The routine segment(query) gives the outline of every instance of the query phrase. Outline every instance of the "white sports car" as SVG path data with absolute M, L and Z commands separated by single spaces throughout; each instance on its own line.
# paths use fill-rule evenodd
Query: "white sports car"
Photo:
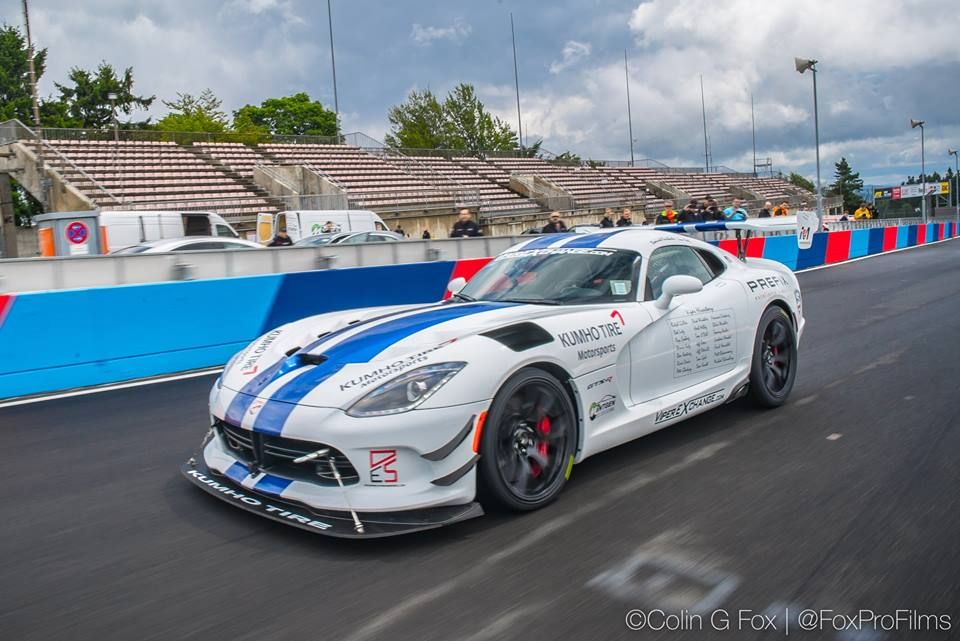
M 548 235 L 518 244 L 489 262 L 469 283 L 451 282 L 452 299 L 437 304 L 355 310 L 317 315 L 274 329 L 232 358 L 210 393 L 211 426 L 199 453 L 183 466 L 184 475 L 203 489 L 235 505 L 285 523 L 334 536 L 373 537 L 427 529 L 482 515 L 482 505 L 518 510 L 536 509 L 558 497 L 576 464 L 590 456 L 746 395 L 767 408 L 784 404 L 795 382 L 799 338 L 804 326 L 798 280 L 784 265 L 761 259 L 741 259 L 681 233 L 634 227 L 583 235 Z

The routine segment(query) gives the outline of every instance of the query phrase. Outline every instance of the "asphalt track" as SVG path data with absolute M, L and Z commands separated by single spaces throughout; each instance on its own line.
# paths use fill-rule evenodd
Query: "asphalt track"
M 873 632 L 790 630 L 790 637 L 805 639 L 956 639 L 960 631 L 960 242 L 951 241 L 801 274 L 808 327 L 801 350 L 801 367 L 792 401 L 780 410 L 762 412 L 738 402 L 586 461 L 575 469 L 561 500 L 539 512 L 522 516 L 494 515 L 430 533 L 378 541 L 332 540 L 257 518 L 211 498 L 181 478 L 177 466 L 192 452 L 204 432 L 208 377 L 0 409 L 0 639 L 208 641 L 568 639 L 784 639 L 785 609 L 822 608 L 852 615 L 865 608 L 881 614 L 903 609 L 952 617 L 950 632 Z M 623 623 L 628 609 L 672 608 L 696 612 L 724 608 L 733 617 L 728 632 L 714 631 L 705 617 L 700 631 L 630 632 Z M 756 631 L 736 620 L 739 608 L 775 616 L 779 630 Z

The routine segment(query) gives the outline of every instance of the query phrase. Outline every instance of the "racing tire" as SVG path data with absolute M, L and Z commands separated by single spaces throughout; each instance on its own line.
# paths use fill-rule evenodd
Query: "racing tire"
M 529 511 L 541 508 L 556 498 L 566 483 L 576 446 L 577 415 L 569 394 L 562 383 L 550 373 L 536 367 L 528 367 L 520 370 L 503 385 L 494 398 L 484 424 L 479 451 L 478 476 L 478 493 L 485 506 L 493 506 L 512 511 Z
M 750 375 L 749 394 L 754 403 L 762 407 L 770 408 L 779 407 L 785 403 L 791 392 L 795 381 L 797 366 L 797 342 L 795 329 L 789 315 L 779 306 L 771 306 L 765 310 L 759 323 L 754 346 Z

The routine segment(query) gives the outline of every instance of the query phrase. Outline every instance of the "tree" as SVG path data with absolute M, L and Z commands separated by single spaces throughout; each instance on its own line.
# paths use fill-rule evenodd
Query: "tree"
M 18 28 L 4 24 L 0 29 L 0 121 L 16 118 L 28 125 L 33 123 L 32 96 L 29 74 L 29 53 L 25 39 Z M 36 79 L 38 83 L 45 69 L 47 50 L 42 48 L 34 53 L 34 64 Z
M 843 206 L 844 210 L 852 213 L 863 200 L 862 196 L 863 182 L 858 172 L 853 171 L 845 157 L 842 157 L 840 161 L 835 164 L 835 181 L 829 188 L 830 196 L 842 196 Z
M 484 151 L 508 151 L 518 149 L 517 136 L 507 123 L 492 115 L 478 98 L 472 85 L 460 83 L 441 102 L 428 90 L 411 92 L 406 101 L 391 108 L 388 115 L 392 130 L 384 137 L 387 144 L 394 147 L 401 147 L 457 150 L 479 155 Z M 539 142 L 534 145 L 534 154 L 539 151 Z
M 789 175 L 788 180 L 792 185 L 811 192 L 815 192 L 815 186 L 813 182 L 804 177 L 799 174 L 793 172 Z
M 429 89 L 422 91 L 413 90 L 405 103 L 391 107 L 387 116 L 393 130 L 385 136 L 385 142 L 389 147 L 413 149 L 438 149 L 447 148 L 448 142 L 445 134 L 443 106 Z
M 337 132 L 336 114 L 322 106 L 319 101 L 312 101 L 306 92 L 302 92 L 290 96 L 279 98 L 270 98 L 262 102 L 260 106 L 247 105 L 234 112 L 234 128 L 241 131 L 250 131 L 252 126 L 260 128 L 269 133 L 280 135 L 304 135 L 335 136 Z
M 29 193 L 21 184 L 11 177 L 10 181 L 11 193 L 11 198 L 13 205 L 15 223 L 17 226 L 26 227 L 30 226 L 32 217 L 43 213 L 43 209 L 42 204 Z
M 218 133 L 226 131 L 229 123 L 226 114 L 220 110 L 222 102 L 209 88 L 202 91 L 199 96 L 177 93 L 177 100 L 162 102 L 171 111 L 157 123 L 157 129 L 164 131 L 181 132 L 207 132 Z
M 520 150 L 520 156 L 528 158 L 539 158 L 543 141 L 542 139 L 539 139 L 531 145 L 527 145 Z
M 568 150 L 554 157 L 554 162 L 565 165 L 580 165 L 582 161 L 581 157 L 573 152 Z
M 115 101 L 117 110 L 129 116 L 136 110 L 147 110 L 155 100 L 155 96 L 140 96 L 133 93 L 134 78 L 132 68 L 127 67 L 120 76 L 111 65 L 101 62 L 94 73 L 75 66 L 71 69 L 68 77 L 73 86 L 54 84 L 60 93 L 59 99 L 65 118 L 61 126 L 88 128 L 106 128 L 112 124 L 113 116 L 109 94 L 114 93 L 117 97 Z M 149 122 L 149 118 L 145 121 L 124 123 L 125 126 L 143 126 Z

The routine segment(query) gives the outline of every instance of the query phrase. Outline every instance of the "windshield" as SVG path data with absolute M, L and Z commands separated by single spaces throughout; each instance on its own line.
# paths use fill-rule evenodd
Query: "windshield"
M 322 234 L 318 235 L 310 236 L 297 241 L 295 244 L 300 246 L 309 245 L 316 246 L 328 244 L 338 235 L 336 234 Z
M 641 256 L 634 251 L 603 249 L 571 248 L 557 248 L 514 252 L 500 255 L 474 276 L 457 297 L 469 300 L 510 301 L 545 304 L 583 304 L 617 302 L 636 300 L 636 285 Z

